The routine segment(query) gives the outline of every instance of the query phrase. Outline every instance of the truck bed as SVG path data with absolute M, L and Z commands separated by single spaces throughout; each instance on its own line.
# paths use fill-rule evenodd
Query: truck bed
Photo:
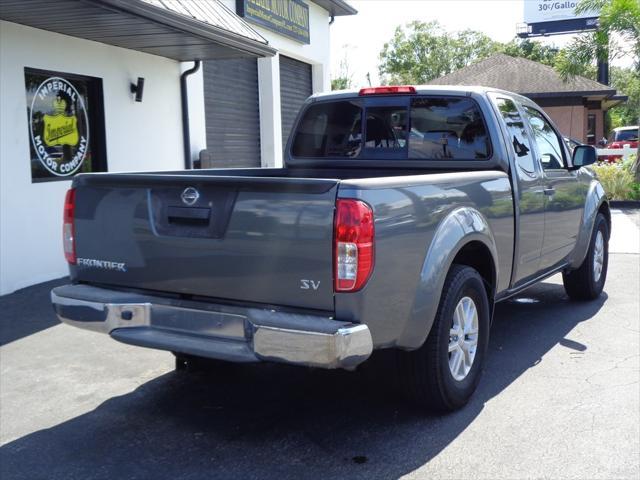
M 510 184 L 505 173 L 497 171 L 459 172 L 395 170 L 365 171 L 354 169 L 296 169 L 223 169 L 149 173 L 81 175 L 76 178 L 76 245 L 78 262 L 70 267 L 72 280 L 79 283 L 178 295 L 184 298 L 204 298 L 231 303 L 237 302 L 340 314 L 356 322 L 363 310 L 375 305 L 378 310 L 390 314 L 391 304 L 378 305 L 372 294 L 392 298 L 404 295 L 400 288 L 414 289 L 419 280 L 421 263 L 440 219 L 458 206 L 471 205 L 484 209 L 491 221 L 509 224 L 506 231 L 512 231 L 513 217 Z M 378 263 L 370 286 L 361 293 L 346 295 L 333 293 L 333 227 L 335 202 L 338 197 L 360 198 L 372 206 L 376 218 Z M 403 263 L 406 258 L 410 262 L 400 270 L 388 264 L 388 270 L 401 272 L 405 275 L 389 284 L 383 277 L 387 262 Z M 188 207 L 181 199 L 182 191 L 194 187 L 201 196 Z M 505 252 L 513 251 L 512 237 L 500 243 Z M 406 316 L 411 305 L 402 305 L 394 311 Z M 399 257 L 392 253 L 400 241 L 404 254 Z

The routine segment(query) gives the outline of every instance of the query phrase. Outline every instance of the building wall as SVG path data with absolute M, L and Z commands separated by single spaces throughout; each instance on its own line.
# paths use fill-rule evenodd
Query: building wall
M 31 183 L 29 140 L 25 88 L 24 67 L 29 67 L 99 77 L 103 79 L 107 156 L 108 167 L 110 172 L 181 169 L 183 165 L 180 94 L 179 80 L 180 64 L 172 60 L 66 36 L 7 22 L 0 21 L 0 234 L 0 294 L 5 294 L 32 284 L 63 276 L 68 272 L 62 251 L 61 232 L 64 195 L 71 181 Z M 138 77 L 146 77 L 143 103 L 135 103 L 129 91 L 129 83 Z
M 261 161 L 263 167 L 279 167 L 283 166 L 282 143 L 279 56 L 283 55 L 312 65 L 313 85 L 313 93 L 330 90 L 330 19 L 328 11 L 312 2 L 306 1 L 309 7 L 310 45 L 302 44 L 258 25 L 250 24 L 254 29 L 267 39 L 270 45 L 278 50 L 277 56 L 258 59 L 259 95 L 261 147 Z M 190 109 L 192 156 L 196 160 L 200 151 L 206 148 L 206 133 L 204 127 L 204 97 L 202 77 L 202 70 L 190 80 L 189 91 L 189 104 L 194 106 Z M 230 9 L 236 13 L 236 0 L 221 0 Z
M 586 142 L 587 126 L 587 109 L 583 106 L 560 106 L 558 107 L 544 107 L 544 110 L 557 126 L 563 135 L 573 138 L 582 142 Z

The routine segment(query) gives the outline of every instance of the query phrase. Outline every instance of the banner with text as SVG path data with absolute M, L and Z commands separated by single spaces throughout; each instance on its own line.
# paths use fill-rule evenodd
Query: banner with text
M 303 2 L 299 0 L 237 0 L 237 10 L 238 14 L 246 19 L 272 31 L 288 37 L 302 43 L 309 44 L 310 40 L 309 17 L 309 7 Z

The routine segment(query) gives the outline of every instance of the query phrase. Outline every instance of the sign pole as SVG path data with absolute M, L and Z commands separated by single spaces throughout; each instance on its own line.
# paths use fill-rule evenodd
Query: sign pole
M 609 76 L 609 65 L 608 58 L 603 60 L 598 59 L 597 64 L 597 81 L 602 84 L 609 85 L 610 81 Z

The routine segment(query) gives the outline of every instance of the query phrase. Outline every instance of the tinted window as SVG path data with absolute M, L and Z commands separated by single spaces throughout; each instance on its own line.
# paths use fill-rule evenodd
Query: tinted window
M 361 124 L 362 110 L 361 106 L 355 102 L 341 101 L 313 105 L 307 109 L 298 127 L 292 146 L 292 155 L 302 157 L 354 157 L 359 154 L 362 142 Z
M 411 121 L 411 129 L 409 141 L 409 157 L 418 159 L 461 160 L 488 159 L 490 153 L 489 139 L 481 113 L 473 100 L 466 98 L 423 97 L 412 100 Z
M 530 145 L 522 118 L 515 104 L 512 100 L 503 98 L 496 98 L 496 104 L 507 127 L 510 138 L 509 142 L 511 145 L 515 154 L 517 166 L 528 175 L 535 176 L 535 167 Z
M 620 130 L 616 132 L 615 139 L 617 141 L 637 141 L 638 139 L 638 131 L 639 130 L 636 129 L 632 130 Z
M 407 109 L 403 107 L 387 106 L 382 107 L 369 107 L 366 111 L 366 134 L 365 148 L 371 148 L 398 149 L 405 148 L 406 144 L 407 121 L 408 121 Z
M 527 115 L 533 134 L 542 166 L 544 170 L 560 169 L 564 168 L 564 157 L 559 137 L 550 124 L 540 112 L 530 107 L 525 106 L 524 109 Z
M 490 140 L 480 110 L 474 101 L 466 97 L 416 97 L 412 99 L 411 110 L 406 107 L 406 97 L 398 100 L 398 105 L 374 105 L 363 108 L 361 99 L 320 103 L 311 105 L 304 113 L 295 133 L 292 145 L 292 155 L 296 157 L 329 157 L 407 159 L 452 160 L 482 160 L 490 157 Z

